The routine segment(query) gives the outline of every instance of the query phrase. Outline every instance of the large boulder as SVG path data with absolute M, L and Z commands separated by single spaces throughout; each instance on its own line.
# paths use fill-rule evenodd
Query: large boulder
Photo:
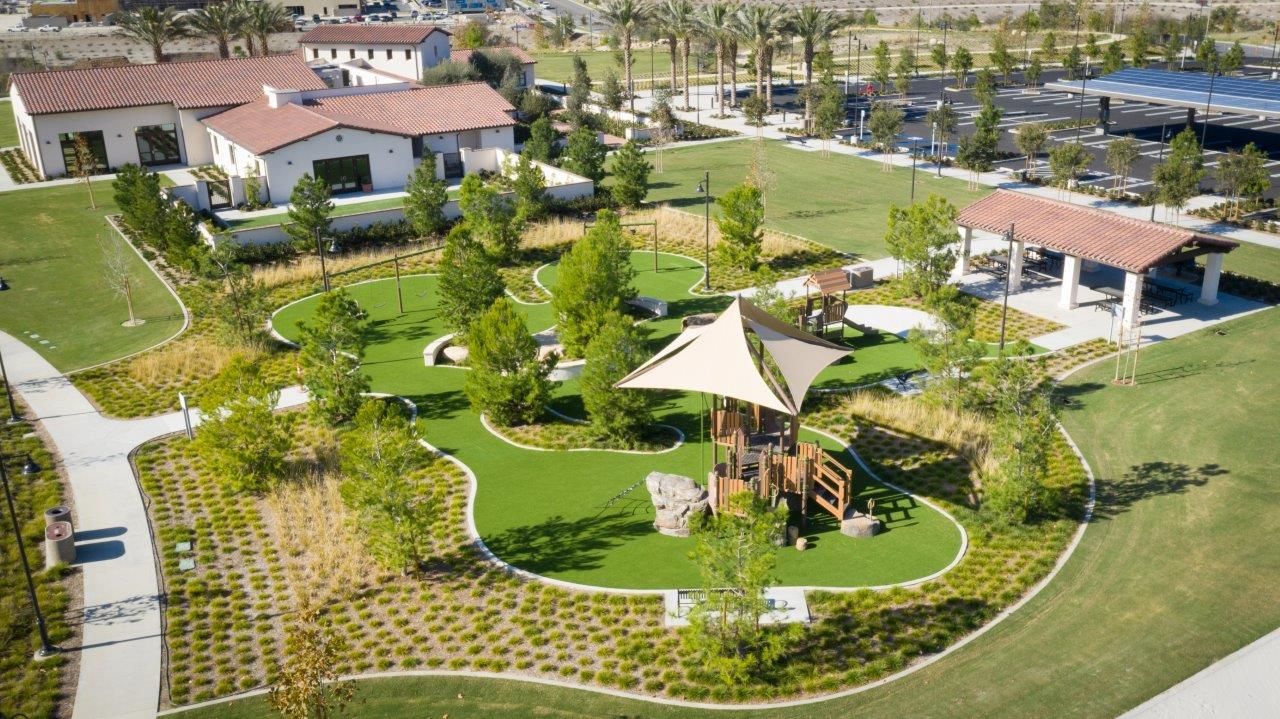
M 688 537 L 690 533 L 689 523 L 692 516 L 706 511 L 709 505 L 707 491 L 690 478 L 679 475 L 656 472 L 651 472 L 644 480 L 655 509 L 655 529 L 665 535 L 679 537 Z

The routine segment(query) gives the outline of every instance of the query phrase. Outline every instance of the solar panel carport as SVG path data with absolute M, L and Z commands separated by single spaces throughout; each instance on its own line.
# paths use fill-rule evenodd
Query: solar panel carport
M 1261 79 L 1220 76 L 1212 77 L 1206 73 L 1184 72 L 1139 68 L 1127 68 L 1089 81 L 1059 81 L 1045 84 L 1045 89 L 1100 97 L 1099 108 L 1100 122 L 1108 120 L 1110 98 L 1188 109 L 1188 122 L 1192 121 L 1197 110 L 1280 119 L 1280 83 Z

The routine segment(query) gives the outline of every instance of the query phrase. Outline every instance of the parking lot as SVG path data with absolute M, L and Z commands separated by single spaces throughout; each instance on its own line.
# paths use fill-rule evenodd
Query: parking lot
M 1152 172 L 1160 157 L 1162 129 L 1167 140 L 1185 127 L 1186 109 L 1113 100 L 1108 134 L 1098 135 L 1094 126 L 1052 132 L 1044 152 L 1034 163 L 1038 174 L 1048 174 L 1047 152 L 1054 144 L 1078 140 L 1093 157 L 1089 170 L 1080 183 L 1110 188 L 1117 177 L 1107 170 L 1105 161 L 1106 145 L 1118 137 L 1133 134 L 1141 146 L 1141 157 L 1132 169 L 1127 187 L 1134 192 L 1150 192 Z M 1018 73 L 1012 76 L 1013 86 L 999 88 L 994 102 L 1002 110 L 1000 149 L 1016 155 L 996 164 L 1012 170 L 1021 170 L 1026 164 L 1025 156 L 1018 154 L 1013 131 L 1022 124 L 1097 119 L 1097 99 L 1058 92 L 1027 92 Z M 1251 141 L 1268 154 L 1272 178 L 1280 180 L 1280 120 L 1251 116 L 1211 114 L 1207 133 L 1205 189 L 1212 189 L 1215 184 L 1214 169 L 1227 148 L 1239 149 Z M 943 91 L 944 80 L 922 77 L 913 82 L 904 108 L 906 116 L 901 137 L 903 146 L 915 145 L 927 153 L 931 139 L 931 127 L 926 115 L 944 96 L 960 116 L 958 135 L 972 134 L 979 105 L 970 89 Z M 865 103 L 850 103 L 847 125 L 857 128 Z M 774 93 L 776 102 L 798 109 L 801 105 L 791 92 Z M 1062 78 L 1062 71 L 1046 71 L 1040 81 L 1040 85 Z M 1202 110 L 1194 126 L 1198 136 L 1204 131 Z M 951 138 L 948 154 L 954 156 L 960 137 Z M 1268 195 L 1280 198 L 1280 181 L 1276 181 Z M 951 86 L 954 80 L 947 79 L 944 85 Z

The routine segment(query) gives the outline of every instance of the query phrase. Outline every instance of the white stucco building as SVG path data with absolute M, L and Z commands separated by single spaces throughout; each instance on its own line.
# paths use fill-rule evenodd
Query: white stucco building
M 265 87 L 262 99 L 206 118 L 214 163 L 230 177 L 259 176 L 264 198 L 278 204 L 286 203 L 297 180 L 306 173 L 327 179 L 334 194 L 388 190 L 402 187 L 428 148 L 435 156 L 437 177 L 460 177 L 464 170 L 462 151 L 487 149 L 514 150 L 514 108 L 484 82 L 427 87 L 406 84 L 398 89 L 376 86 L 303 91 Z
M 12 75 L 10 90 L 21 149 L 45 179 L 64 176 L 73 162 L 75 136 L 83 136 L 93 151 L 102 172 L 130 163 L 152 166 L 207 164 L 213 157 L 209 137 L 202 119 L 261 97 L 263 84 L 310 90 L 321 90 L 326 84 L 296 55 L 18 73 Z
M 432 25 L 408 24 L 343 24 L 317 26 L 302 35 L 299 45 L 304 58 L 308 63 L 323 62 L 337 65 L 348 61 L 360 60 L 378 70 L 411 80 L 420 80 L 423 71 L 449 59 L 451 48 L 448 32 Z M 355 84 L 346 80 L 345 85 Z

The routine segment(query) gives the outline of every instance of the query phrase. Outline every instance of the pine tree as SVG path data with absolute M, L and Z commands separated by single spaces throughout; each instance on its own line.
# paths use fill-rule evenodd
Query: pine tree
M 357 302 L 342 288 L 323 294 L 312 319 L 300 325 L 300 362 L 304 382 L 311 397 L 311 407 L 317 416 L 331 425 L 336 425 L 352 417 L 362 401 L 361 395 L 368 390 L 368 378 L 359 370 L 366 343 L 367 319 Z
M 288 214 L 289 222 L 283 227 L 292 239 L 295 247 L 301 251 L 307 251 L 317 246 L 317 236 L 322 238 L 330 231 L 330 218 L 333 208 L 330 187 L 323 179 L 311 177 L 310 173 L 305 173 L 295 185 L 291 193 Z
M 496 300 L 504 295 L 505 287 L 496 262 L 472 236 L 469 227 L 464 223 L 454 227 L 446 239 L 441 264 L 439 284 L 440 300 L 440 315 L 446 326 L 458 335 L 459 341 L 464 345 L 473 322 Z
M 612 169 L 614 182 L 610 189 L 614 201 L 625 207 L 635 208 L 642 204 L 648 192 L 649 176 L 653 168 L 634 141 L 628 141 L 615 155 Z
M 516 213 L 521 223 L 539 219 L 546 214 L 548 202 L 545 176 L 542 170 L 528 156 L 520 155 L 508 162 L 514 166 L 509 168 L 507 174 L 511 179 L 516 198 Z
M 530 136 L 523 146 L 521 154 L 528 156 L 532 160 L 549 163 L 555 158 L 557 134 L 549 118 L 544 116 L 537 119 L 530 126 Z
M 605 163 L 607 155 L 607 147 L 600 142 L 596 132 L 587 127 L 583 126 L 573 131 L 569 136 L 561 166 L 570 171 L 598 183 L 605 178 Z
M 599 331 L 609 312 L 622 312 L 626 300 L 635 296 L 634 280 L 635 270 L 630 260 L 629 249 L 618 216 L 609 210 L 599 212 L 595 225 L 561 259 L 555 289 L 552 296 L 552 308 L 556 315 L 558 336 L 568 357 L 582 357 L 590 341 Z
M 612 68 L 607 68 L 603 77 L 601 93 L 604 106 L 609 110 L 620 111 L 625 103 L 625 90 L 617 74 Z
M 460 188 L 459 205 L 463 218 L 473 236 L 483 244 L 485 248 L 499 264 L 506 264 L 514 259 L 523 229 L 523 219 L 518 215 L 514 203 L 487 184 L 478 175 L 472 174 L 464 178 Z
M 448 200 L 447 182 L 436 177 L 435 153 L 424 148 L 423 155 L 419 164 L 407 180 L 406 187 L 407 196 L 404 205 L 405 216 L 419 237 L 438 235 L 448 227 L 448 221 L 444 214 L 444 207 Z
M 594 433 L 601 437 L 621 442 L 633 447 L 653 421 L 652 412 L 655 396 L 646 390 L 620 389 L 613 386 L 620 380 L 647 360 L 649 354 L 640 330 L 625 316 L 612 310 L 603 318 L 595 336 L 588 343 L 585 354 L 586 362 L 580 382 L 582 400 Z
M 496 300 L 474 324 L 468 340 L 470 370 L 465 381 L 464 390 L 474 410 L 485 415 L 496 424 L 503 426 L 534 422 L 542 415 L 550 395 L 550 384 L 547 378 L 557 359 L 554 352 L 544 360 L 538 360 L 538 347 L 520 315 L 509 300 L 504 297 Z

